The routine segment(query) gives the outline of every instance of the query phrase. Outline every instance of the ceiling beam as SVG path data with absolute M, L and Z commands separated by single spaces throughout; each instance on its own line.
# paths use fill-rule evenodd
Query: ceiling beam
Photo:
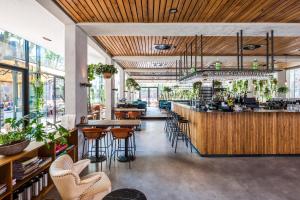
M 244 36 L 264 36 L 266 32 L 274 30 L 274 36 L 300 36 L 300 27 L 299 23 L 78 23 L 77 25 L 81 27 L 91 36 L 193 36 L 197 35 L 210 36 L 235 36 L 238 31 L 244 30 Z

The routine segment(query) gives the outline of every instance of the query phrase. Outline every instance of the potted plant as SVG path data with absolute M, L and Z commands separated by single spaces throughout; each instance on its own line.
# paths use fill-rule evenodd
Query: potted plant
M 287 86 L 283 85 L 281 87 L 280 85 L 277 89 L 278 94 L 282 94 L 283 95 L 287 94 L 289 90 Z
M 118 72 L 116 68 L 112 65 L 99 63 L 96 69 L 96 73 L 99 75 L 101 75 L 102 74 L 105 79 L 107 79 L 111 78 L 112 75 L 117 73 Z
M 0 133 L 0 155 L 13 155 L 22 152 L 29 144 L 32 139 L 38 142 L 44 142 L 48 146 L 50 142 L 54 142 L 58 141 L 61 143 L 66 143 L 66 139 L 69 135 L 69 131 L 59 125 L 51 124 L 55 128 L 50 132 L 46 132 L 45 124 L 39 123 L 42 114 L 38 112 L 24 116 L 22 119 L 6 118 L 4 127 L 5 131 Z
M 130 90 L 140 90 L 140 87 L 138 83 L 132 78 L 128 78 L 126 81 L 126 87 Z

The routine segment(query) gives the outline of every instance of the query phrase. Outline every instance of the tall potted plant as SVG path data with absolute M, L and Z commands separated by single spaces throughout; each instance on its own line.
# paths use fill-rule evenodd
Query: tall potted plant
M 39 122 L 43 114 L 36 112 L 25 116 L 21 119 L 9 118 L 5 120 L 5 131 L 1 132 L 0 137 L 0 155 L 13 155 L 19 153 L 25 149 L 29 144 L 32 139 L 38 142 L 44 142 L 47 146 L 51 142 L 55 142 L 59 141 L 61 143 L 66 143 L 66 139 L 69 135 L 69 131 L 63 127 L 59 125 L 52 124 L 54 130 L 50 132 L 46 132 L 46 128 L 43 124 Z
M 112 65 L 99 63 L 96 69 L 96 73 L 99 75 L 101 75 L 102 74 L 105 79 L 107 79 L 111 78 L 112 75 L 117 73 L 118 72 L 117 68 Z

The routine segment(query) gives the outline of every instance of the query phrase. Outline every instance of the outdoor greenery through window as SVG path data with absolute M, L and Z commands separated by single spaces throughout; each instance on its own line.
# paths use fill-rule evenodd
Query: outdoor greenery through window
M 23 78 L 24 70 L 28 70 L 29 74 L 29 104 L 30 112 L 35 112 L 37 110 L 43 114 L 42 122 L 45 124 L 48 122 L 55 123 L 59 122 L 65 111 L 64 106 L 65 98 L 64 67 L 64 58 L 60 55 L 48 49 L 41 47 L 18 36 L 3 30 L 0 30 L 0 127 L 2 128 L 5 119 L 13 117 L 19 118 L 23 116 Z M 26 53 L 28 53 L 28 60 L 26 60 Z M 27 43 L 27 51 L 26 48 L 26 41 Z

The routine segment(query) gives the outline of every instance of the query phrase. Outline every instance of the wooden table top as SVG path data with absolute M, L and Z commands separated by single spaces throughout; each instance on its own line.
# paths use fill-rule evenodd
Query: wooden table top
M 88 120 L 88 123 L 81 124 L 77 124 L 77 127 L 81 127 L 96 126 L 128 126 L 139 126 L 141 124 L 141 120 Z
M 146 109 L 132 108 L 114 108 L 114 111 L 127 112 L 131 111 L 144 112 L 145 110 Z

